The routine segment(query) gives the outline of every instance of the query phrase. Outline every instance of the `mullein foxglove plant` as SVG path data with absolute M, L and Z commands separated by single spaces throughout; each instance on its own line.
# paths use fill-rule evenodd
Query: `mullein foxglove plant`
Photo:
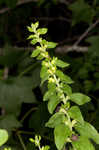
M 28 28 L 29 32 L 31 32 L 31 35 L 27 38 L 30 39 L 31 44 L 33 45 L 37 44 L 35 50 L 33 50 L 31 57 L 38 59 L 36 60 L 41 60 L 41 70 L 40 74 L 41 80 L 41 85 L 45 82 L 47 82 L 48 88 L 47 92 L 44 94 L 43 101 L 47 101 L 48 103 L 48 110 L 50 114 L 52 114 L 51 118 L 48 121 L 45 125 L 45 126 L 50 128 L 54 128 L 54 136 L 55 144 L 58 150 L 61 150 L 67 147 L 68 142 L 69 144 L 69 150 L 95 150 L 94 145 L 93 147 L 92 141 L 93 141 L 97 144 L 99 144 L 99 135 L 95 128 L 89 123 L 85 121 L 84 120 L 79 107 L 80 106 L 86 103 L 90 102 L 91 98 L 81 93 L 73 93 L 71 88 L 70 86 L 73 82 L 71 78 L 67 75 L 62 72 L 62 69 L 69 66 L 69 64 L 61 60 L 56 57 L 51 57 L 48 52 L 48 49 L 54 48 L 58 45 L 57 44 L 53 42 L 49 42 L 41 37 L 41 35 L 43 35 L 47 33 L 47 28 L 37 28 L 39 27 L 39 23 L 37 21 L 36 23 L 32 23 Z M 57 106 L 59 106 L 58 108 L 57 110 Z

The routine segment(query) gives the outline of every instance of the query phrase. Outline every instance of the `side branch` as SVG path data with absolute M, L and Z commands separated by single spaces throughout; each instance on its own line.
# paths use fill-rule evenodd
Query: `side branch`
M 74 46 L 76 47 L 68 45 L 63 45 L 65 46 L 57 46 L 55 49 L 56 54 L 57 53 L 64 54 L 72 51 L 81 52 L 87 52 L 88 51 L 88 47 L 82 46 L 84 47 L 80 46 Z M 11 50 L 13 48 L 14 51 L 32 51 L 36 48 L 30 47 L 19 47 L 15 46 L 15 47 L 11 47 Z M 0 50 L 3 50 L 3 48 L 0 48 Z
M 96 19 L 96 22 L 89 26 L 89 27 L 80 37 L 74 44 L 74 47 L 78 45 L 88 34 L 99 22 L 99 18 L 97 21 Z
M 19 0 L 16 5 L 17 6 L 27 3 L 32 2 L 37 2 L 39 0 Z M 0 10 L 0 14 L 2 14 L 10 10 L 10 8 L 6 8 L 8 7 L 4 8 Z

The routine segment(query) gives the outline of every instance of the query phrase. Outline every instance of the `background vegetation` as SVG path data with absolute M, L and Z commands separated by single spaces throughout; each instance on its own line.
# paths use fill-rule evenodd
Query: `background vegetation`
M 51 149 L 56 149 L 53 139 L 53 132 L 50 128 L 45 128 L 45 124 L 48 120 L 50 116 L 47 110 L 46 103 L 42 102 L 43 93 L 46 91 L 46 84 L 41 87 L 39 73 L 41 68 L 40 63 L 30 57 L 31 53 L 33 49 L 27 40 L 29 33 L 27 27 L 31 22 L 40 21 L 40 27 L 48 27 L 48 34 L 44 37 L 47 39 L 58 43 L 57 49 L 50 50 L 50 55 L 55 55 L 71 64 L 69 69 L 63 70 L 75 81 L 72 87 L 74 92 L 81 92 L 86 94 L 92 98 L 91 103 L 86 104 L 81 108 L 86 121 L 87 121 L 93 124 L 98 131 L 99 129 L 99 96 L 98 92 L 99 88 L 99 0 L 88 1 L 90 0 L 83 1 L 85 0 L 68 0 L 70 1 L 62 0 L 19 0 L 21 1 L 13 0 L 0 0 L 0 88 L 0 127 L 8 130 L 10 136 L 8 141 L 2 148 L 6 147 L 10 147 L 14 150 L 20 150 L 25 149 L 33 150 L 35 149 L 34 145 L 29 142 L 29 138 L 34 136 L 36 134 L 40 134 L 42 137 L 42 144 L 51 144 Z M 96 149 L 98 150 L 99 146 L 96 145 Z

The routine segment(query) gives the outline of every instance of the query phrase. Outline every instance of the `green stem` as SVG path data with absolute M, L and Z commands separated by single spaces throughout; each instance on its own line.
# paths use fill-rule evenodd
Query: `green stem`
M 21 134 L 31 135 L 35 135 L 36 133 L 35 132 L 25 131 L 19 130 L 18 132 Z M 52 142 L 54 141 L 48 137 L 44 135 L 41 135 L 43 138 Z
M 16 133 L 22 146 L 23 148 L 23 150 L 27 150 L 25 145 L 20 134 L 19 133 L 18 131 L 17 133 Z
M 65 105 L 66 103 L 66 98 L 63 92 L 60 87 L 60 82 L 59 84 L 60 80 L 60 79 L 55 76 L 57 75 L 53 74 L 53 77 L 55 81 L 57 86 L 59 89 L 59 90 L 62 94 L 62 100 Z M 53 67 L 51 63 L 52 62 L 49 62 L 51 67 Z
M 68 125 L 71 131 L 72 131 L 72 124 L 70 116 L 69 116 L 67 111 L 66 110 L 62 108 L 62 109 L 59 110 L 64 113 L 67 117 L 68 121 Z M 66 122 L 66 124 L 67 124 L 67 123 Z
M 21 123 L 27 118 L 30 113 L 31 115 L 31 112 L 34 112 L 32 111 L 37 110 L 37 107 L 34 107 L 32 108 L 27 112 L 26 113 L 22 118 L 20 121 Z
M 18 77 L 21 77 L 32 69 L 36 67 L 37 67 L 38 64 L 41 64 L 37 62 L 34 64 L 33 64 L 26 69 L 22 72 L 20 73 Z

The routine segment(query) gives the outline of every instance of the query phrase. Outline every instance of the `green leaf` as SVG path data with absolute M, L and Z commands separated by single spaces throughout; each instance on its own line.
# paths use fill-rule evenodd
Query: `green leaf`
M 54 93 L 50 90 L 48 90 L 44 95 L 43 100 L 45 101 L 49 100 L 52 95 L 54 95 Z
M 44 78 L 46 73 L 48 74 L 48 70 L 46 66 L 42 65 L 41 72 L 40 73 L 40 77 L 43 78 Z
M 93 141 L 97 143 L 95 144 L 99 144 L 99 134 L 95 128 L 90 124 L 88 122 L 84 122 L 84 124 L 77 123 L 75 127 L 76 131 L 77 129 L 77 132 L 81 133 L 79 134 L 81 135 L 88 138 L 93 140 Z
M 54 95 L 51 96 L 49 101 L 48 102 L 48 109 L 51 114 L 52 114 L 56 107 L 60 102 L 60 101 L 57 95 L 56 94 L 55 92 Z
M 51 96 L 55 93 L 56 89 L 56 85 L 53 83 L 48 83 L 48 90 L 44 95 L 43 100 L 45 101 L 49 99 L 50 99 Z
M 61 68 L 64 68 L 69 66 L 69 64 L 61 60 L 60 61 L 59 59 L 55 60 L 56 67 L 57 66 Z
M 72 141 L 73 148 L 76 150 L 95 150 L 94 146 L 93 146 L 89 140 L 85 137 L 79 137 L 77 141 Z
M 51 82 L 49 82 L 48 85 L 48 89 L 52 91 L 53 92 L 55 92 L 56 88 L 56 84 Z
M 57 43 L 53 42 L 48 42 L 47 48 L 55 48 L 57 45 Z
M 99 56 L 99 36 L 94 36 L 87 38 L 87 40 L 86 41 L 92 44 L 91 45 L 91 47 L 90 45 L 88 49 L 89 51 L 90 52 L 93 54 L 95 55 L 93 56 Z
M 8 132 L 13 132 L 11 131 L 15 128 L 23 127 L 22 126 L 21 124 L 13 114 L 7 114 L 9 115 L 5 115 L 5 116 L 0 118 L 0 128 L 6 129 Z
M 43 46 L 44 45 L 47 45 L 48 43 L 49 42 L 44 39 L 42 41 Z
M 48 30 L 47 28 L 40 28 L 36 31 L 40 34 L 46 34 Z
M 40 49 L 35 49 L 37 50 L 33 50 L 31 57 L 35 57 L 39 55 L 40 51 Z
M 39 64 L 33 64 L 36 65 L 35 69 L 33 69 L 32 75 L 32 79 L 33 89 L 34 89 L 39 86 L 41 81 L 40 77 L 40 73 L 41 67 L 40 68 Z
M 6 44 L 4 48 L 4 55 L 2 56 L 0 56 L 0 63 L 1 65 L 11 67 L 16 64 L 20 62 L 19 61 L 23 58 L 24 53 L 22 49 L 22 51 L 18 51 L 17 48 L 14 48 L 9 45 Z
M 37 58 L 37 60 L 40 60 L 45 59 L 43 58 L 45 57 L 40 54 Z
M 72 24 L 74 25 L 81 22 L 82 21 L 83 21 L 90 24 L 92 21 L 95 14 L 94 9 L 83 0 L 78 0 L 76 1 L 72 4 L 69 6 L 70 10 L 72 10 Z
M 21 78 L 10 78 L 13 80 L 9 81 L 10 80 L 6 81 L 0 81 L 0 107 L 2 107 L 5 111 L 7 113 L 12 113 L 16 115 L 18 115 L 20 113 L 21 105 L 23 102 L 30 103 L 36 103 L 36 99 L 34 93 L 32 91 L 33 85 L 32 78 L 28 77 L 23 77 Z
M 32 39 L 37 37 L 35 34 L 34 35 L 30 35 L 27 39 Z
M 37 110 L 33 112 L 29 119 L 29 128 L 30 128 L 34 130 L 36 134 L 40 134 L 41 132 L 41 135 L 44 135 L 45 132 L 48 131 L 48 128 L 45 128 L 45 124 L 48 120 L 50 116 L 48 111 L 46 103 L 42 102 L 42 104 L 41 102 L 37 108 Z
M 79 105 L 82 105 L 90 101 L 91 100 L 90 97 L 87 96 L 81 93 L 74 93 L 70 96 L 70 100 L 74 102 Z
M 69 97 L 72 93 L 72 90 L 70 86 L 66 84 L 63 84 L 62 87 L 63 92 L 67 94 Z
M 33 28 L 28 26 L 27 27 L 28 31 L 30 32 L 34 32 Z
M 0 146 L 1 146 L 7 142 L 8 138 L 8 134 L 6 130 L 2 129 L 0 129 Z
M 84 124 L 83 116 L 82 115 L 80 110 L 78 106 L 72 106 L 68 111 L 68 113 L 72 119 L 74 119 L 82 124 Z
M 60 124 L 56 126 L 54 130 L 55 143 L 58 150 L 61 150 L 66 142 L 67 138 L 71 135 L 71 131 L 70 131 L 69 127 L 64 124 Z
M 57 69 L 56 74 L 61 80 L 62 81 L 67 82 L 65 83 L 69 84 L 73 83 L 72 79 L 68 76 L 63 73 L 62 71 L 58 70 Z
M 59 125 L 60 124 L 64 122 L 62 121 L 64 121 L 66 117 L 65 117 L 64 113 L 58 112 L 56 112 L 49 120 L 45 125 L 46 127 L 55 128 L 55 126 Z
M 40 74 L 40 76 L 42 80 L 41 79 L 41 84 L 43 84 L 47 79 L 48 81 L 49 76 L 48 69 L 47 70 L 46 66 L 42 66 Z
M 39 24 L 38 20 L 34 25 L 36 29 L 38 28 Z
M 32 39 L 30 43 L 33 45 L 34 45 L 39 41 L 37 39 L 33 39 L 33 41 Z
M 47 144 L 45 147 L 44 145 L 44 149 L 41 150 L 49 150 L 50 148 Z

